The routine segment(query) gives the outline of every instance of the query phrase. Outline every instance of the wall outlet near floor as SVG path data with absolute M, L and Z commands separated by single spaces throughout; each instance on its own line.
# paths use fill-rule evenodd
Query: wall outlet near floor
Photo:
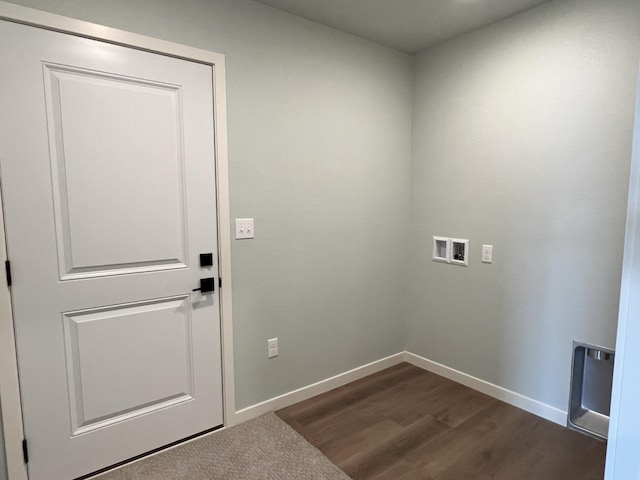
M 254 238 L 254 218 L 246 218 L 242 219 L 238 218 L 239 219 L 235 219 L 235 228 L 236 232 L 235 239 L 250 239 Z
M 278 356 L 278 338 L 271 338 L 273 339 L 268 339 L 268 358 L 272 358 Z

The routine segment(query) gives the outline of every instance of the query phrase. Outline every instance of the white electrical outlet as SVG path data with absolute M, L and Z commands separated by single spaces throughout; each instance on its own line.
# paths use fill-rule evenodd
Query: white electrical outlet
M 254 218 L 246 218 L 244 219 L 235 219 L 235 226 L 236 234 L 235 239 L 250 239 L 254 238 Z
M 278 338 L 271 338 L 273 339 L 268 339 L 268 358 L 272 358 L 278 356 L 279 352 L 278 351 Z
M 482 245 L 482 262 L 485 263 L 492 263 L 492 257 L 493 245 Z

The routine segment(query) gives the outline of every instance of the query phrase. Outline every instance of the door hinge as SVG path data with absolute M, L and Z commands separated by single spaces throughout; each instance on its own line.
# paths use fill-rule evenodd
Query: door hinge
M 218 281 L 219 285 L 219 288 L 222 288 L 222 279 L 223 278 L 219 277 L 219 283 Z
M 7 260 L 5 262 L 5 267 L 7 283 L 8 286 L 12 286 L 12 282 L 11 267 L 10 262 L 11 261 Z
M 28 448 L 26 439 L 23 439 L 22 444 L 22 446 L 24 461 L 25 464 L 29 462 Z

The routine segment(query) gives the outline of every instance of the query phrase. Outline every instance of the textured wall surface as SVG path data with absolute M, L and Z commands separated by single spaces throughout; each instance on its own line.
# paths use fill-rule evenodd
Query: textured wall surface
M 640 41 L 640 3 L 634 0 L 571 0 L 552 2 L 427 51 L 417 58 L 413 153 L 410 258 L 407 329 L 407 350 L 566 411 L 573 339 L 614 348 L 619 293 Z M 470 239 L 470 264 L 467 268 L 431 262 L 431 237 L 437 235 Z M 494 264 L 481 264 L 481 244 L 494 244 Z

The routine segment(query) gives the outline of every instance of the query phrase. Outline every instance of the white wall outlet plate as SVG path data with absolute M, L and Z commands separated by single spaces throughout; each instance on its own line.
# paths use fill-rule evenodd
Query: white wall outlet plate
M 279 353 L 278 348 L 278 338 L 276 337 L 277 338 L 268 339 L 268 358 L 272 358 L 278 356 Z
M 469 240 L 465 239 L 457 239 L 451 238 L 450 259 L 450 263 L 455 265 L 468 266 L 469 260 Z
M 492 263 L 492 259 L 493 245 L 482 245 L 482 254 L 481 259 L 483 263 Z
M 255 234 L 254 229 L 254 218 L 246 218 L 244 219 L 235 219 L 235 229 L 236 233 L 235 238 L 238 239 L 253 239 Z
M 440 262 L 449 263 L 451 242 L 449 238 L 445 237 L 433 236 L 433 246 L 432 257 L 433 261 Z

